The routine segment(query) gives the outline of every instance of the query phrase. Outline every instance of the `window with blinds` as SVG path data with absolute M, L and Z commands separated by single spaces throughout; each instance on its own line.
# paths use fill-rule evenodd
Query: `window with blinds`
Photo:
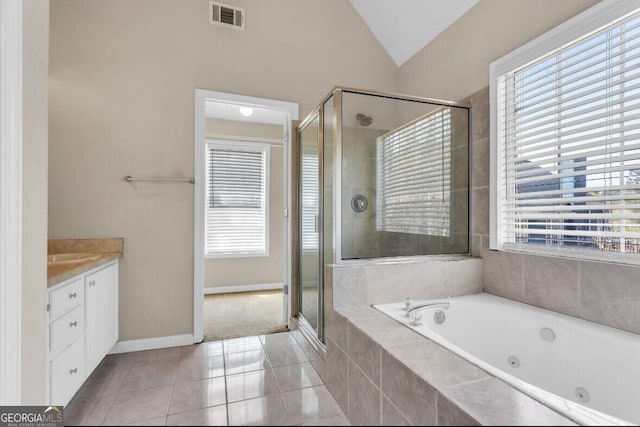
M 216 141 L 208 141 L 207 146 L 207 175 L 205 256 L 212 257 L 267 256 L 268 169 L 268 144 Z
M 451 133 L 451 116 L 449 108 L 441 108 L 411 123 L 379 137 L 377 141 L 377 191 L 376 202 L 377 206 L 376 225 L 378 231 L 397 232 L 441 236 L 450 236 Z
M 319 212 L 318 171 L 319 173 L 318 159 L 318 155 L 310 155 L 302 154 L 302 198 L 301 235 L 302 249 L 309 251 L 319 249 L 319 233 L 316 227 L 316 217 Z
M 548 54 L 517 68 L 497 76 L 497 181 L 497 223 L 495 240 L 500 248 L 547 253 L 554 251 L 575 256 L 598 259 L 640 252 L 640 15 L 637 11 L 602 26 Z

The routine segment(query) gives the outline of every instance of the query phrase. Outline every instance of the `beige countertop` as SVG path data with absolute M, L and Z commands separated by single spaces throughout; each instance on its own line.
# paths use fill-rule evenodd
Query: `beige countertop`
M 114 260 L 122 257 L 122 254 L 118 253 L 101 253 L 98 258 L 88 261 L 79 263 L 52 265 L 48 266 L 47 274 L 48 278 L 47 283 L 47 287 L 49 288 L 75 276 L 82 274 L 88 271 Z
M 124 250 L 124 239 L 120 238 L 110 238 L 108 239 L 50 239 L 48 242 L 48 254 L 79 253 L 77 252 L 99 255 L 97 259 L 87 260 L 89 261 L 68 264 L 48 265 L 47 276 L 47 287 L 49 288 L 73 277 L 77 276 L 122 257 Z

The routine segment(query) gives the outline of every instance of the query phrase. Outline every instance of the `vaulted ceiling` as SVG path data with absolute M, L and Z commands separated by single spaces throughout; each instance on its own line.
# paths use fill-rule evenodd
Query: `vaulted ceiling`
M 400 66 L 408 60 L 478 2 L 478 0 L 350 0 L 352 5 L 396 64 Z

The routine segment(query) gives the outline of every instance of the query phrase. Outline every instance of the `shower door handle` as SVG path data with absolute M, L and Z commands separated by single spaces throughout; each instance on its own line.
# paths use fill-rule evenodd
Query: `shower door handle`
M 319 215 L 315 215 L 314 220 L 314 232 L 318 233 L 320 228 L 320 223 L 319 225 L 320 219 Z

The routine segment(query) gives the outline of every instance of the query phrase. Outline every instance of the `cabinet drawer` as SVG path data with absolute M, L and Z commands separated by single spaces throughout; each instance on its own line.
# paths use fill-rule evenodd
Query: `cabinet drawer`
M 83 303 L 84 299 L 84 281 L 82 277 L 80 277 L 70 283 L 50 292 L 50 319 L 52 320 L 57 318 L 74 307 L 75 307 Z
M 66 347 L 78 338 L 83 336 L 84 326 L 84 313 L 83 306 L 79 306 L 50 324 L 50 349 L 54 354 Z
M 57 405 L 66 405 L 82 384 L 85 378 L 84 349 L 84 339 L 79 339 L 64 351 L 60 355 L 50 362 L 50 371 L 51 403 Z

